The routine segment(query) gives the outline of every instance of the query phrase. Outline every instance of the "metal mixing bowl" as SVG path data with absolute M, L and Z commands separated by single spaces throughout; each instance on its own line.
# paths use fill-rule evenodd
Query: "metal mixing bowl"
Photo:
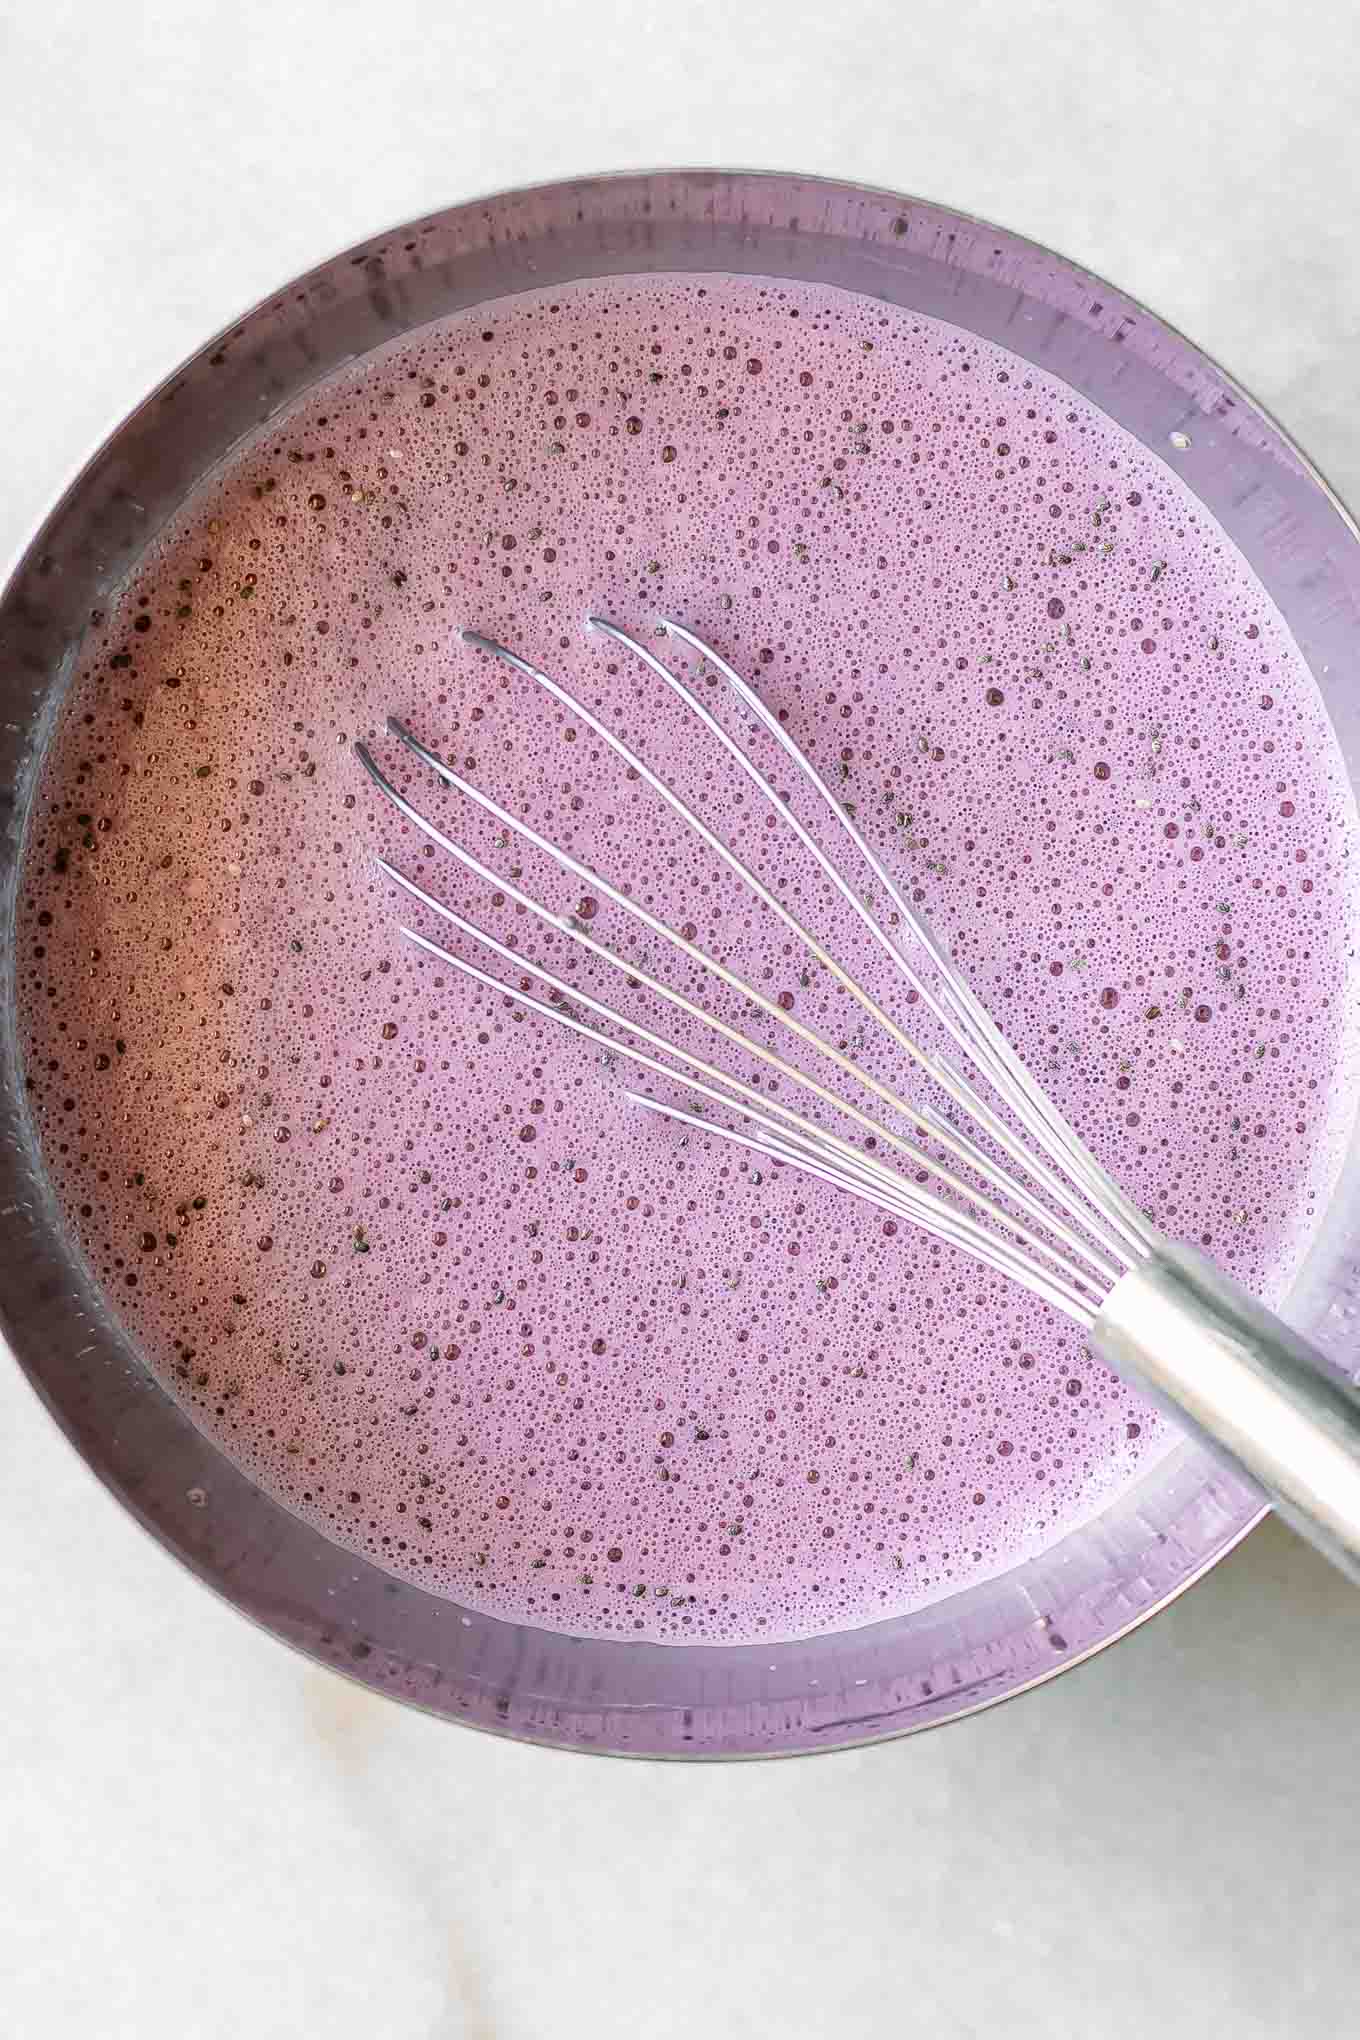
M 822 1750 L 894 1736 L 985 1706 L 1058 1673 L 1152 1614 L 1234 1545 L 1260 1513 L 1255 1496 L 1188 1445 L 1175 1450 L 1092 1522 L 1005 1576 L 899 1618 L 797 1644 L 662 1646 L 576 1639 L 485 1617 L 399 1581 L 329 1541 L 246 1480 L 153 1380 L 64 1230 L 27 1120 L 14 1017 L 14 902 L 28 802 L 91 607 L 104 605 L 183 497 L 245 434 L 340 364 L 447 313 L 524 289 L 629 272 L 715 271 L 832 284 L 943 318 L 1006 347 L 1078 389 L 1170 463 L 1230 534 L 1283 613 L 1325 697 L 1352 773 L 1360 759 L 1360 534 L 1320 477 L 1270 418 L 1203 354 L 1139 305 L 1060 257 L 984 223 L 886 193 L 784 175 L 670 171 L 554 185 L 463 205 L 381 236 L 290 284 L 204 348 L 127 419 L 78 477 L 26 551 L 0 603 L 0 1323 L 39 1396 L 99 1477 L 162 1543 L 235 1607 L 321 1662 L 432 1711 L 510 1736 L 598 1751 L 696 1758 Z M 1356 1366 L 1360 1264 L 1360 1145 L 1353 1141 L 1340 1185 L 1291 1298 L 1287 1314 L 1344 1365 Z

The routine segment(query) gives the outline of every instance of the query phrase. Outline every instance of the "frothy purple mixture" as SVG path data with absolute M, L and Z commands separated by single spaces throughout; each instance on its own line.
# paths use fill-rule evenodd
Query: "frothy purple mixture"
M 572 982 L 659 1020 L 619 979 L 435 853 L 373 793 L 352 752 L 366 739 L 435 818 L 505 874 L 772 1042 L 776 1032 L 423 773 L 382 735 L 392 711 L 501 800 L 881 1073 L 899 1076 L 836 985 L 569 713 L 458 637 L 471 624 L 534 658 L 630 737 L 899 1014 L 903 993 L 789 833 L 635 659 L 581 627 L 590 609 L 647 633 L 660 610 L 683 618 L 754 678 L 947 940 L 1037 1074 L 1155 1220 L 1273 1298 L 1296 1269 L 1339 1166 L 1354 1058 L 1351 871 L 1356 819 L 1337 746 L 1311 679 L 1261 585 L 1171 470 L 1063 385 L 958 330 L 842 293 L 685 276 L 522 295 L 438 325 L 330 380 L 235 455 L 181 512 L 89 635 L 34 810 L 20 910 L 20 970 L 32 1113 L 69 1224 L 160 1380 L 252 1478 L 344 1545 L 483 1612 L 623 1639 L 738 1641 L 838 1629 L 908 1609 L 1011 1566 L 1096 1512 L 1167 1444 L 1170 1431 L 1088 1355 L 1076 1329 L 965 1260 L 828 1187 L 628 1106 L 633 1072 L 516 1002 L 480 988 L 403 942 L 374 850 Z

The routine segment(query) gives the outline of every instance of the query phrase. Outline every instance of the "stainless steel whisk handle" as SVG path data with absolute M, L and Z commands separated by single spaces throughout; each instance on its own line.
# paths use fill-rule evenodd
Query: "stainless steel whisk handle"
M 1247 1474 L 1288 1522 L 1353 1580 L 1360 1582 L 1360 1397 L 1335 1376 L 1319 1352 L 1192 1248 L 1162 1241 L 1154 1252 L 1119 1280 L 1096 1316 L 1090 1344 L 1100 1358 L 1166 1408 L 1236 1469 Z

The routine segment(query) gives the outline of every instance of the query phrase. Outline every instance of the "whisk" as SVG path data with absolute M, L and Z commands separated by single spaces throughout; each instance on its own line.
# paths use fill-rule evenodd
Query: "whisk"
M 1353 1578 L 1360 1579 L 1360 1400 L 1306 1341 L 1195 1250 L 1164 1237 L 1110 1176 L 1032 1076 L 841 799 L 756 690 L 712 647 L 675 619 L 657 619 L 658 638 L 684 647 L 730 690 L 749 738 L 782 754 L 824 828 L 850 856 L 857 886 L 702 697 L 645 642 L 601 616 L 586 625 L 630 652 L 681 704 L 796 839 L 892 967 L 910 1005 L 931 1017 L 951 1052 L 932 1051 L 881 1002 L 647 759 L 554 678 L 497 641 L 466 629 L 463 642 L 523 673 L 588 729 L 689 828 L 877 1026 L 898 1056 L 937 1089 L 947 1109 L 914 1101 L 612 881 L 511 812 L 390 717 L 387 731 L 411 757 L 500 825 L 504 843 L 518 836 L 773 1023 L 777 1038 L 810 1053 L 797 1062 L 612 948 L 581 915 L 550 908 L 451 837 L 409 800 L 361 743 L 355 753 L 376 786 L 412 826 L 474 876 L 652 998 L 772 1072 L 778 1088 L 757 1088 L 651 1025 L 570 983 L 450 906 L 384 857 L 376 864 L 389 882 L 521 980 L 513 987 L 483 964 L 403 925 L 402 936 L 455 971 L 632 1064 L 665 1088 L 628 1091 L 633 1105 L 829 1183 L 1002 1274 L 1078 1324 L 1094 1352 L 1254 1482 L 1287 1520 Z M 807 1111 L 785 1101 L 785 1086 L 805 1095 Z

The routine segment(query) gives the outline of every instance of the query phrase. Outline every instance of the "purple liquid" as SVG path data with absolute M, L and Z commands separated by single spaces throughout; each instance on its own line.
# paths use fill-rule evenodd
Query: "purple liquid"
M 588 609 L 645 632 L 658 608 L 686 620 L 756 680 L 931 918 L 1045 1085 L 1152 1216 L 1270 1298 L 1286 1289 L 1340 1166 L 1355 1045 L 1349 862 L 1357 824 L 1339 753 L 1313 684 L 1260 584 L 1169 469 L 1064 386 L 957 330 L 830 290 L 677 277 L 521 296 L 443 324 L 329 382 L 246 448 L 188 505 L 90 636 L 36 805 L 20 913 L 22 997 L 34 1118 L 68 1220 L 160 1379 L 263 1487 L 392 1571 L 498 1615 L 587 1634 L 728 1642 L 845 1627 L 904 1610 L 1016 1564 L 1098 1510 L 1171 1435 L 1043 1306 L 838 1192 L 629 1107 L 634 1072 L 515 1003 L 471 985 L 395 933 L 405 906 L 372 871 L 374 849 L 528 955 L 750 1076 L 761 1074 L 449 864 L 377 801 L 351 752 L 367 739 L 430 815 L 497 869 L 766 1041 L 773 1029 L 419 770 L 397 764 L 381 729 L 391 711 L 497 797 L 913 1097 L 926 1094 L 859 1026 L 859 1011 L 593 737 L 524 679 L 460 645 L 469 623 L 542 664 L 629 737 L 894 1011 L 916 1024 L 886 966 L 795 843 L 635 660 L 580 627 Z

